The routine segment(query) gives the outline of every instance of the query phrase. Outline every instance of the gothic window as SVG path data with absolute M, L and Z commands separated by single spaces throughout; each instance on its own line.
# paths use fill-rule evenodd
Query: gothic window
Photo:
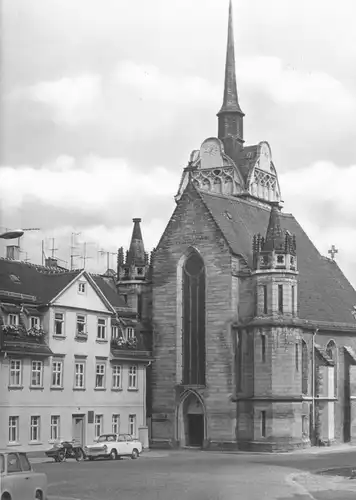
M 183 383 L 188 385 L 205 385 L 205 273 L 204 262 L 198 253 L 193 251 L 187 259 L 183 268 Z
M 337 374 L 338 376 L 337 353 L 337 348 L 335 343 L 334 340 L 330 340 L 327 345 L 326 350 L 327 355 L 334 361 L 334 397 L 337 397 L 337 387 L 338 379 Z
M 306 342 L 302 339 L 302 394 L 306 395 L 307 393 L 308 395 L 308 385 L 309 371 L 309 367 L 308 350 Z
M 265 363 L 266 359 L 266 337 L 263 333 L 261 336 L 261 350 L 262 362 Z
M 281 314 L 283 314 L 283 285 L 278 285 L 278 312 Z

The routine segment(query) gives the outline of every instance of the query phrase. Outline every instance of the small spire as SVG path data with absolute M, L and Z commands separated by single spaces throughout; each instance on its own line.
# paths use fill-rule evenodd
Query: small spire
M 133 220 L 134 226 L 130 246 L 129 250 L 127 254 L 127 260 L 126 264 L 134 264 L 140 266 L 145 266 L 145 252 L 143 240 L 141 230 L 140 224 L 141 220 L 140 218 L 134 218 Z
M 243 115 L 243 114 L 238 101 L 238 97 L 236 79 L 235 60 L 234 41 L 233 26 L 232 5 L 232 1 L 230 0 L 229 7 L 228 33 L 225 69 L 225 76 L 224 93 L 223 104 L 218 114 L 218 115 L 225 112 L 237 112 Z
M 269 251 L 277 249 L 283 249 L 285 244 L 285 237 L 283 231 L 281 227 L 280 218 L 280 210 L 278 202 L 274 202 L 271 209 L 268 227 L 267 229 L 266 238 L 263 247 L 263 251 Z

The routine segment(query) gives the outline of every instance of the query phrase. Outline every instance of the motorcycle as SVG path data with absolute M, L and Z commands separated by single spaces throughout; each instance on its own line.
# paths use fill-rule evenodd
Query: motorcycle
M 78 461 L 84 460 L 85 456 L 83 449 L 80 444 L 74 441 L 61 441 L 54 443 L 53 447 L 49 450 L 45 452 L 46 456 L 55 460 L 55 462 L 63 462 L 68 458 L 72 458 Z

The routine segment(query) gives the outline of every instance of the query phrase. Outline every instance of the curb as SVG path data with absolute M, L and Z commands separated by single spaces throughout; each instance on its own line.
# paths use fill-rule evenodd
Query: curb
M 303 495 L 308 497 L 308 498 L 312 500 L 316 500 L 314 496 L 302 485 L 298 482 L 297 481 L 296 477 L 298 477 L 298 473 L 294 473 L 287 475 L 285 478 L 286 483 L 294 489 L 298 495 Z

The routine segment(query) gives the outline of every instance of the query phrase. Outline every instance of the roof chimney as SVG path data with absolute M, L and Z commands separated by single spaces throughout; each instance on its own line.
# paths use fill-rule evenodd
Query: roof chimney
M 6 258 L 10 260 L 14 260 L 19 261 L 20 259 L 20 246 L 16 245 L 9 245 L 7 246 L 6 247 Z
M 52 257 L 49 257 L 45 259 L 45 266 L 48 267 L 58 267 L 58 264 L 57 259 L 56 259 Z

